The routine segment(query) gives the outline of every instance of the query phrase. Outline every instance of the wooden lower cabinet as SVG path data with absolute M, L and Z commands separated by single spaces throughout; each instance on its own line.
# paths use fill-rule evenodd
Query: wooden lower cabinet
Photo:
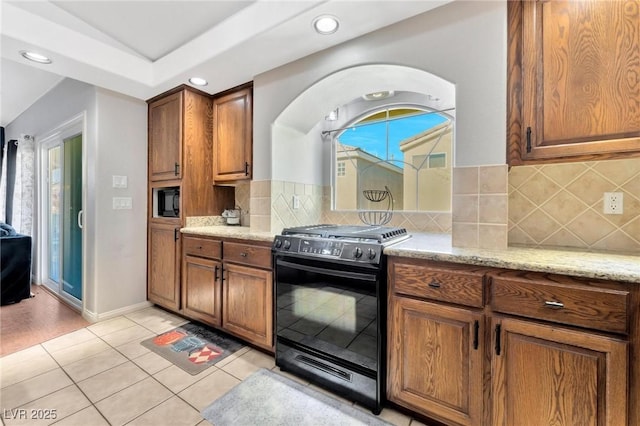
M 484 315 L 476 310 L 449 306 L 403 297 L 391 296 L 390 303 L 388 337 L 388 381 L 387 398 L 397 404 L 449 424 L 478 425 L 482 423 L 483 409 L 483 372 L 484 346 L 483 341 Z
M 222 294 L 220 277 L 222 272 L 222 265 L 220 261 L 216 260 L 185 255 L 183 259 L 182 272 L 182 290 L 183 312 L 187 316 L 194 318 L 211 325 L 218 326 L 222 325 L 222 318 L 221 314 L 222 302 L 221 300 Z
M 223 291 L 223 315 L 223 328 L 261 347 L 273 351 L 273 288 L 271 271 L 224 262 Z
M 492 321 L 494 333 L 494 351 L 491 368 L 493 425 L 527 425 L 536 426 L 543 425 L 610 426 L 627 425 L 628 342 L 586 331 L 577 331 L 505 317 L 494 317 Z
M 180 310 L 180 237 L 179 226 L 168 224 L 149 223 L 148 232 L 148 286 L 147 291 L 149 301 L 175 311 Z
M 387 397 L 391 402 L 448 425 L 521 426 L 636 426 L 638 414 L 638 367 L 640 337 L 639 322 L 640 290 L 624 283 L 543 273 L 491 268 L 482 269 L 441 262 L 411 259 L 390 256 L 389 269 Z

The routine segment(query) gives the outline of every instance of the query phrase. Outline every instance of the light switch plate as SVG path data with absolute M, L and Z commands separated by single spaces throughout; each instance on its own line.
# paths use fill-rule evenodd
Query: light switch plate
M 130 197 L 113 197 L 112 201 L 114 210 L 125 209 L 132 209 L 132 198 Z
M 113 175 L 112 178 L 112 184 L 113 188 L 127 188 L 127 176 L 121 176 Z

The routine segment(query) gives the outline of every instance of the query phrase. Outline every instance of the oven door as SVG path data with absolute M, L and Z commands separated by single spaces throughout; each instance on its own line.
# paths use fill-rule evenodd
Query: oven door
M 380 402 L 379 384 L 382 379 L 382 359 L 384 348 L 384 293 L 382 274 L 379 266 L 349 264 L 295 256 L 275 255 L 274 260 L 275 278 L 276 362 L 281 368 L 292 372 L 351 397 L 375 408 Z

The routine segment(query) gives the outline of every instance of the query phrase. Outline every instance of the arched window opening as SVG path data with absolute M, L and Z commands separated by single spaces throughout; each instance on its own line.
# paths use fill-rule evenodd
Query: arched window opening
M 382 211 L 451 211 L 451 183 L 453 118 L 444 111 L 437 111 L 413 106 L 405 107 L 395 105 L 380 108 L 354 120 L 349 125 L 334 132 L 334 169 L 333 202 L 335 210 Z

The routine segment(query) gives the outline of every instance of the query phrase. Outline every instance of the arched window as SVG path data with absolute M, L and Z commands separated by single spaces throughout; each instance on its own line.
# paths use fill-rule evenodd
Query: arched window
M 449 116 L 440 112 L 417 107 L 388 106 L 369 112 L 335 133 L 334 142 L 335 153 L 334 208 L 340 210 L 451 211 L 451 180 L 453 119 Z

